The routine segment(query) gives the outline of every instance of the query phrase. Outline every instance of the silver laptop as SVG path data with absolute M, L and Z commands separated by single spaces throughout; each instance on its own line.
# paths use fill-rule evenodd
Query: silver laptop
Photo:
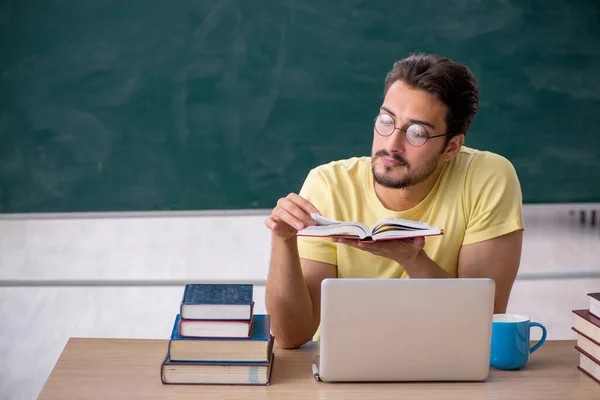
M 483 381 L 488 377 L 495 287 L 494 281 L 486 278 L 466 279 L 341 279 L 325 279 L 322 283 L 320 352 L 312 368 L 315 379 L 327 381 Z

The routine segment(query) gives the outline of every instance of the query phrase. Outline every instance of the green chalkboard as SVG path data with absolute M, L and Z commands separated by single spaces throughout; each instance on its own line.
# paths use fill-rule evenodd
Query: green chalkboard
M 0 213 L 157 210 L 246 209 L 271 208 L 278 197 L 298 190 L 309 168 L 330 160 L 371 153 L 372 120 L 380 104 L 384 77 L 395 60 L 417 51 L 441 53 L 469 66 L 480 82 L 481 108 L 466 145 L 505 154 L 516 166 L 527 203 L 600 202 L 600 7 L 597 1 L 406 0 L 402 1 L 266 0 L 179 1 L 137 0 L 17 0 L 0 2 Z

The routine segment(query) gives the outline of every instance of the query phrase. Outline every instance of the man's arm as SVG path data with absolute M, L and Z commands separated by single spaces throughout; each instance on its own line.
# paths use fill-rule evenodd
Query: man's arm
M 484 277 L 491 278 L 495 281 L 495 294 L 494 313 L 505 313 L 507 308 L 511 290 L 519 268 L 521 255 L 523 234 L 523 230 L 519 230 L 491 239 L 476 243 L 463 245 L 459 253 L 458 270 L 458 278 L 480 278 Z
M 519 267 L 521 254 L 523 231 L 518 230 L 487 240 L 471 244 L 463 245 L 459 253 L 458 268 L 458 278 L 492 278 L 495 282 L 495 292 L 494 313 L 505 313 L 513 284 Z M 395 260 L 402 265 L 411 278 L 450 278 L 451 276 L 426 255 L 423 249 L 424 242 L 423 238 L 417 238 L 413 240 L 405 240 L 384 242 L 362 243 L 355 240 L 334 239 L 335 242 L 346 244 L 353 247 L 368 251 L 376 255 L 385 257 Z
M 320 323 L 320 311 L 321 283 L 323 279 L 336 277 L 336 266 L 331 264 L 299 258 L 296 236 L 286 240 L 273 235 L 271 261 L 266 287 L 266 308 L 271 317 L 271 329 L 279 346 L 283 348 L 296 348 L 309 341 L 315 333 Z

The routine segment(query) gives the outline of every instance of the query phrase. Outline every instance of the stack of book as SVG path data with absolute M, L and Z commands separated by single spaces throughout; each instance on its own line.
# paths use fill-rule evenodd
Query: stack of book
M 580 360 L 578 368 L 600 384 L 600 293 L 589 293 L 590 301 L 590 305 L 589 309 L 577 310 L 573 310 L 574 317 L 574 321 L 572 329 L 577 333 L 577 344 L 575 348 L 580 352 Z
M 273 360 L 273 346 L 274 338 L 270 332 L 270 315 L 254 314 L 253 286 L 249 284 L 187 284 L 185 288 L 179 311 L 175 318 L 166 356 L 161 366 L 161 379 L 164 384 L 224 384 L 269 385 Z

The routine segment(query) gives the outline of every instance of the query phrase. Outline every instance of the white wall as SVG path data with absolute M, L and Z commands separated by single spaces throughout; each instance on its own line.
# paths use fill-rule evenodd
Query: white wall
M 200 213 L 181 216 L 91 218 L 11 219 L 0 220 L 0 279 L 131 279 L 135 280 L 168 279 L 265 279 L 268 265 L 269 233 L 262 223 L 263 216 L 206 216 Z
M 181 296 L 184 282 L 213 280 L 250 281 L 256 283 L 255 298 L 257 312 L 264 312 L 264 287 L 260 285 L 266 279 L 270 248 L 269 233 L 263 224 L 264 212 L 256 212 L 244 216 L 239 213 L 225 212 L 212 215 L 205 213 L 138 214 L 126 217 L 120 214 L 80 215 L 75 218 L 28 218 L 21 216 L 0 219 L 0 386 L 0 398 L 27 399 L 37 396 L 68 338 L 73 336 L 102 337 L 168 338 Z M 550 339 L 571 339 L 575 337 L 571 329 L 571 309 L 588 307 L 587 293 L 600 290 L 600 228 L 589 224 L 581 225 L 577 216 L 569 215 L 570 206 L 525 206 L 526 232 L 520 273 L 511 297 L 509 311 L 528 315 L 547 326 Z M 54 286 L 58 283 L 74 281 L 76 286 Z M 96 285 L 108 281 L 121 286 L 111 287 Z

